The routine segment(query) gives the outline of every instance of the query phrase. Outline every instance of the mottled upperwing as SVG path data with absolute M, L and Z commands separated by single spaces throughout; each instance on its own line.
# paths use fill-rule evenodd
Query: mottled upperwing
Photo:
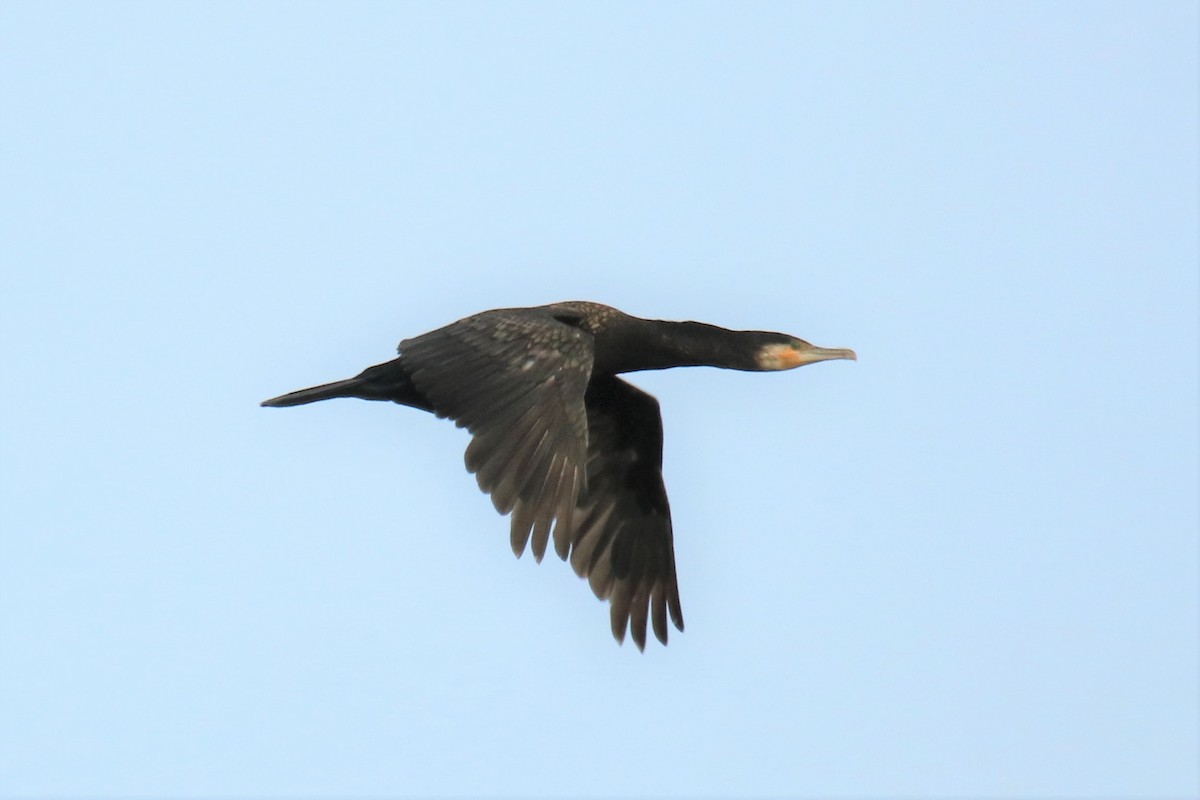
M 511 541 L 514 552 L 520 557 L 532 536 L 534 557 L 542 560 L 553 523 L 556 552 L 566 559 L 572 538 L 572 522 L 577 501 L 585 486 L 588 434 L 584 398 L 592 367 L 592 335 L 561 322 L 541 309 L 513 309 L 484 312 L 399 344 L 400 355 L 416 387 L 429 399 L 438 417 L 449 417 L 474 436 L 465 453 L 466 465 L 501 514 L 512 512 Z
M 650 395 L 615 377 L 595 377 L 586 394 L 589 439 L 586 492 L 578 508 L 571 562 L 578 575 L 587 577 L 596 596 L 610 601 L 612 632 L 622 642 L 628 625 L 638 649 L 644 649 L 648 614 L 656 637 L 664 644 L 668 643 L 667 614 L 681 632 L 684 627 L 675 569 L 670 512 L 661 472 L 663 432 L 658 402 Z

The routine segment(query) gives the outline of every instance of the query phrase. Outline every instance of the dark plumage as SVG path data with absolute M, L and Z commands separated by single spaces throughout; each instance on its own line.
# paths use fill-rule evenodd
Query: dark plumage
M 820 348 L 783 333 L 732 331 L 701 323 L 646 320 L 591 302 L 565 302 L 538 307 L 486 311 L 399 344 L 399 358 L 367 369 L 354 378 L 294 392 L 263 402 L 263 406 L 284 407 L 339 397 L 392 401 L 451 418 L 474 436 L 466 451 L 466 465 L 501 514 L 511 513 L 511 547 L 519 557 L 531 540 L 535 559 L 541 560 L 553 533 L 554 550 L 588 581 L 598 598 L 610 600 L 612 633 L 621 642 L 628 627 L 639 649 L 644 649 L 648 619 L 661 643 L 668 642 L 667 616 L 681 632 L 684 626 L 676 578 L 669 506 L 661 474 L 663 434 L 658 402 L 616 375 L 624 372 L 702 365 L 753 371 L 788 369 L 823 360 L 857 358 L 852 350 Z

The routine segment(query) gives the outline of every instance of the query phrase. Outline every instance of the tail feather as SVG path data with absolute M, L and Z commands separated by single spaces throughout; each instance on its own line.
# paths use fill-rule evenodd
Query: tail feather
M 264 407 L 286 407 L 343 397 L 350 397 L 368 400 L 389 401 L 432 412 L 434 407 L 425 396 L 415 387 L 401 359 L 397 359 L 368 368 L 353 378 L 320 385 L 285 394 L 262 402 Z
M 345 397 L 361 397 L 361 387 L 364 382 L 360 377 L 356 377 L 291 392 L 262 402 L 261 407 L 288 407 L 336 398 Z

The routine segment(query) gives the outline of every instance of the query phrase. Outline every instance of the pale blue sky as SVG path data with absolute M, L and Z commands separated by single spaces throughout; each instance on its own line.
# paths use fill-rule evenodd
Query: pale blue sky
M 4 379 L 0 526 L 0 795 L 1017 796 L 1195 796 L 1198 778 L 1197 4 L 1191 3 L 8 3 L 0 4 L 0 242 Z M 605 608 L 562 562 L 512 559 L 506 525 L 461 465 L 465 433 L 414 410 L 345 400 L 290 410 L 259 409 L 259 400 L 386 361 L 398 341 L 482 309 L 591 298 L 645 316 L 778 330 L 859 352 L 860 360 L 768 375 L 694 369 L 632 376 L 661 400 L 686 632 L 641 654 L 610 639 Z

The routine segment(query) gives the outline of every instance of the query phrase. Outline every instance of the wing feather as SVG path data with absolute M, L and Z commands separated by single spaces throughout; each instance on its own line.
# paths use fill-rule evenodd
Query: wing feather
M 482 313 L 401 343 L 400 353 L 415 386 L 428 398 L 436 415 L 450 418 L 473 435 L 463 460 L 500 513 L 512 513 L 510 537 L 514 553 L 522 554 L 532 535 L 534 555 L 540 561 L 556 519 L 566 542 L 572 541 L 571 518 L 586 484 L 587 422 L 584 397 L 592 370 L 592 335 L 555 319 L 549 312 L 537 308 L 496 310 Z M 556 549 L 563 553 L 556 534 Z
M 661 643 L 668 642 L 667 616 L 681 632 L 684 627 L 678 592 L 668 500 L 661 475 L 662 425 L 657 400 L 615 376 L 594 376 L 585 397 L 588 419 L 588 454 L 586 486 L 575 514 L 575 528 L 570 561 L 576 573 L 587 578 L 596 597 L 609 600 L 612 634 L 621 642 L 628 630 L 639 649 L 644 649 L 648 622 Z
M 644 649 L 648 626 L 664 645 L 668 637 L 668 617 L 680 631 L 684 628 L 676 577 L 669 506 L 661 475 L 662 423 L 656 400 L 615 376 L 592 375 L 592 336 L 536 308 L 485 312 L 400 344 L 401 357 L 414 384 L 438 416 L 450 418 L 473 435 L 463 460 L 500 513 L 511 513 L 510 544 L 518 557 L 529 547 L 540 562 L 553 536 L 555 551 L 586 579 L 596 596 L 609 601 L 612 633 L 621 642 L 628 631 L 639 649 Z

